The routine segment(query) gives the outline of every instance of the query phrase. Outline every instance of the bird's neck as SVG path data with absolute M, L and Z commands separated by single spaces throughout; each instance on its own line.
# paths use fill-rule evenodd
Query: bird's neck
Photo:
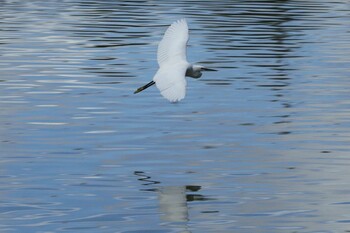
M 200 78 L 202 74 L 200 71 L 200 69 L 196 69 L 193 65 L 189 65 L 186 71 L 186 74 L 184 74 L 188 77 L 196 78 Z

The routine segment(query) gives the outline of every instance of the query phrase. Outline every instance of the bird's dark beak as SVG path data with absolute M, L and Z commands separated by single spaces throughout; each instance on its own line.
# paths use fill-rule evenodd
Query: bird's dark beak
M 202 70 L 205 71 L 217 71 L 217 70 L 209 68 L 203 67 Z

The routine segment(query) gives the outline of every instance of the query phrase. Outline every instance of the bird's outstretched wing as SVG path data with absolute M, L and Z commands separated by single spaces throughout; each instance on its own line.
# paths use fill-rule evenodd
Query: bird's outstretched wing
M 181 100 L 185 97 L 186 91 L 186 82 L 185 75 L 187 68 L 187 63 L 181 62 L 170 66 L 167 64 L 160 68 L 152 80 L 156 83 L 157 88 L 159 89 L 162 96 L 172 102 L 177 102 Z
M 159 66 L 161 66 L 168 61 L 186 60 L 186 48 L 189 37 L 188 27 L 187 23 L 185 19 L 181 19 L 173 23 L 169 27 L 166 31 L 161 41 L 158 46 L 157 58 Z

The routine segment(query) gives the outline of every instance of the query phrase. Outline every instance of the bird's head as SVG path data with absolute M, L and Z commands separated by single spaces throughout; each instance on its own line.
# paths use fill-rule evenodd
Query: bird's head
M 205 66 L 198 65 L 194 65 L 190 68 L 192 68 L 190 75 L 187 75 L 194 78 L 200 78 L 202 75 L 202 71 L 217 71 L 217 70 L 209 68 L 203 67 Z

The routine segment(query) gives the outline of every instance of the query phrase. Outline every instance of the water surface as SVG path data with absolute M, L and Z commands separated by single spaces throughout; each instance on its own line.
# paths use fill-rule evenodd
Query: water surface
M 259 232 L 350 232 L 349 194 L 350 112 L 349 76 L 350 72 L 350 6 L 348 1 L 337 0 L 327 1 L 267 1 L 263 0 L 239 1 L 179 1 L 175 3 L 147 1 L 15 1 L 0 1 L 0 195 L 0 232 L 240 232 L 244 233 Z M 136 95 L 132 94 L 136 88 L 150 81 L 157 69 L 156 54 L 157 44 L 169 24 L 183 17 L 187 18 L 191 33 L 187 59 L 220 70 L 204 74 L 200 80 L 188 80 L 188 92 L 186 98 L 178 104 L 169 104 L 154 87 Z

